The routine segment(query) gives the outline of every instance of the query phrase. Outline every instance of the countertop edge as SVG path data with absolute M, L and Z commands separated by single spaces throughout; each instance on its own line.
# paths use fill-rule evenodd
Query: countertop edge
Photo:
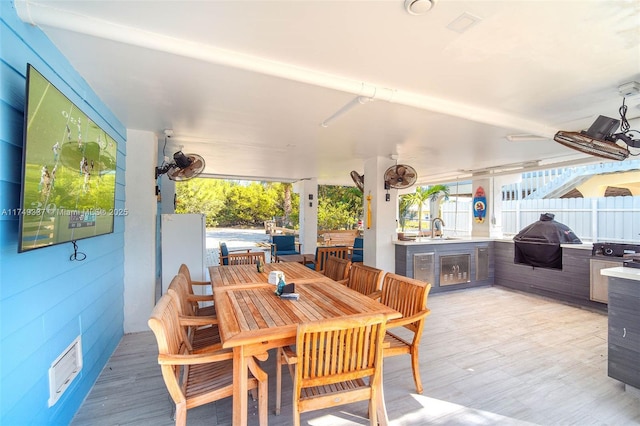
M 442 238 L 444 239 L 436 238 L 432 239 L 426 237 L 419 239 L 406 241 L 394 240 L 392 244 L 404 246 L 429 245 L 453 244 L 468 243 L 496 242 L 514 243 L 513 239 L 486 237 L 455 237 L 451 239 Z M 560 247 L 584 250 L 593 250 L 593 243 L 582 243 L 580 244 L 560 244 Z
M 601 275 L 619 278 L 631 280 L 636 281 L 640 281 L 640 269 L 635 268 L 623 267 L 615 267 L 613 268 L 608 268 L 600 270 Z
M 407 241 L 395 240 L 392 242 L 396 245 L 406 246 L 427 245 L 457 244 L 464 243 L 468 243 L 487 242 L 496 241 L 497 239 L 493 238 L 485 237 L 487 238 L 479 237 L 458 237 L 451 239 L 442 238 L 437 238 L 431 239 L 428 237 L 424 237 L 423 239 L 409 240 Z

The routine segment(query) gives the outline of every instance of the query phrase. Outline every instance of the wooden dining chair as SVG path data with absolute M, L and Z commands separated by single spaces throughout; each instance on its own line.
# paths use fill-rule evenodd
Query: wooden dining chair
M 419 347 L 424 327 L 425 319 L 431 312 L 427 307 L 427 299 L 431 288 L 431 284 L 411 278 L 391 273 L 387 273 L 384 278 L 382 288 L 379 294 L 380 302 L 403 314 L 401 318 L 388 321 L 385 339 L 384 357 L 405 354 L 410 354 L 414 380 L 417 393 L 421 394 L 423 390 L 419 368 Z M 399 327 L 403 327 L 413 333 L 412 339 L 408 340 L 388 330 Z
M 248 249 L 243 249 L 229 250 L 229 249 L 225 242 L 219 242 L 219 265 L 229 265 L 229 256 L 235 252 L 239 254 L 240 253 L 248 253 L 252 250 Z
M 158 360 L 166 387 L 175 405 L 175 426 L 185 426 L 189 409 L 225 398 L 233 395 L 233 353 L 229 349 L 197 354 L 190 352 L 187 339 L 179 319 L 179 310 L 175 299 L 168 294 L 164 294 L 154 308 L 148 321 L 149 326 L 155 335 L 158 347 Z M 259 421 L 261 426 L 266 426 L 268 422 L 268 377 L 253 358 L 248 359 L 249 372 L 248 389 L 258 390 Z
M 281 402 L 281 394 L 282 366 L 287 365 L 293 378 L 293 425 L 299 426 L 301 413 L 365 400 L 369 400 L 369 417 L 371 425 L 378 425 L 378 410 L 384 410 L 384 404 L 382 400 L 382 348 L 385 331 L 385 316 L 381 314 L 367 314 L 298 324 L 295 351 L 290 347 L 278 348 L 277 360 L 276 414 L 280 414 Z
M 235 265 L 256 264 L 259 260 L 263 265 L 265 262 L 265 253 L 261 251 L 253 251 L 255 252 L 239 253 L 230 253 L 228 256 L 228 265 Z
M 324 271 L 324 275 L 336 281 L 344 280 L 348 278 L 351 265 L 351 261 L 347 259 L 341 258 L 331 255 L 326 258 Z
M 370 295 L 380 290 L 385 271 L 359 263 L 352 263 L 348 278 L 346 281 L 342 281 L 347 287 L 360 293 L 366 295 Z
M 194 310 L 195 315 L 200 316 L 212 316 L 216 315 L 215 308 L 213 304 L 213 295 L 200 295 L 201 291 L 200 290 L 196 292 L 195 287 L 206 287 L 211 288 L 211 282 L 203 281 L 196 281 L 192 280 L 189 268 L 186 264 L 181 264 L 178 273 L 183 275 L 186 279 L 188 284 L 189 297 L 191 300 Z
M 331 246 L 329 247 L 317 247 L 314 262 L 305 265 L 308 267 L 322 273 L 324 269 L 326 261 L 329 256 L 334 256 L 339 258 L 348 259 L 349 255 L 349 246 Z
M 169 296 L 174 298 L 178 307 L 179 321 L 185 332 L 187 337 L 187 342 L 190 351 L 196 352 L 203 352 L 220 349 L 222 345 L 218 327 L 218 319 L 214 316 L 198 316 L 195 312 L 188 291 L 188 284 L 185 277 L 181 274 L 177 274 L 172 280 L 167 290 Z

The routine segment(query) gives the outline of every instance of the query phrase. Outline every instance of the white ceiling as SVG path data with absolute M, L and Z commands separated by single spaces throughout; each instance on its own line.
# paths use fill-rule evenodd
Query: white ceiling
M 398 154 L 398 162 L 412 165 L 418 172 L 420 183 L 446 182 L 486 168 L 496 174 L 514 164 L 538 165 L 596 160 L 552 141 L 556 130 L 586 130 L 599 114 L 617 118 L 622 99 L 617 89 L 621 84 L 640 80 L 640 1 L 627 1 L 471 1 L 439 0 L 427 15 L 415 16 L 404 11 L 404 0 L 368 1 L 52 1 L 15 1 L 20 16 L 39 25 L 93 89 L 127 128 L 154 131 L 162 139 L 164 129 L 174 129 L 166 155 L 178 149 L 203 155 L 207 174 L 296 180 L 316 176 L 320 184 L 351 184 L 350 170 L 363 171 L 365 159 Z M 480 20 L 462 34 L 447 27 L 465 13 Z M 640 95 L 627 98 L 627 119 L 640 116 Z M 515 134 L 544 135 L 544 140 L 510 142 L 504 137 Z M 319 124 L 353 100 L 356 105 L 324 127 Z M 373 97 L 373 102 L 357 103 L 358 96 Z

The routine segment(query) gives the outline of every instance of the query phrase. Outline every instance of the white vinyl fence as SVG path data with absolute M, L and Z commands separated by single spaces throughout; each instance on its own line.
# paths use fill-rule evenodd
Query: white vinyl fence
M 638 243 L 640 239 L 640 196 L 635 196 L 616 197 L 551 199 L 539 199 L 515 201 L 502 201 L 502 233 L 507 237 L 515 235 L 524 227 L 538 220 L 542 213 L 554 213 L 556 221 L 564 224 L 570 228 L 585 242 L 601 242 Z M 472 216 L 471 201 L 461 200 L 457 202 L 451 200 L 442 204 L 442 217 L 446 224 L 444 233 L 451 236 L 471 236 Z
M 469 198 L 459 198 L 456 203 L 455 197 L 453 197 L 449 200 L 443 202 L 441 208 L 442 218 L 445 223 L 444 232 L 446 236 L 471 236 L 473 215 L 472 214 L 472 200 Z

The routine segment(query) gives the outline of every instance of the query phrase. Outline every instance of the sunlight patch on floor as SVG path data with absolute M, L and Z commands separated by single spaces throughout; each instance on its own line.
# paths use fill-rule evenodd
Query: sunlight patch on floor
M 411 397 L 422 406 L 422 408 L 405 414 L 399 418 L 394 418 L 390 423 L 396 425 L 411 425 L 434 424 L 451 424 L 452 422 L 456 424 L 473 425 L 533 425 L 533 423 L 526 422 L 491 412 L 480 410 L 449 402 L 416 394 L 411 394 Z

